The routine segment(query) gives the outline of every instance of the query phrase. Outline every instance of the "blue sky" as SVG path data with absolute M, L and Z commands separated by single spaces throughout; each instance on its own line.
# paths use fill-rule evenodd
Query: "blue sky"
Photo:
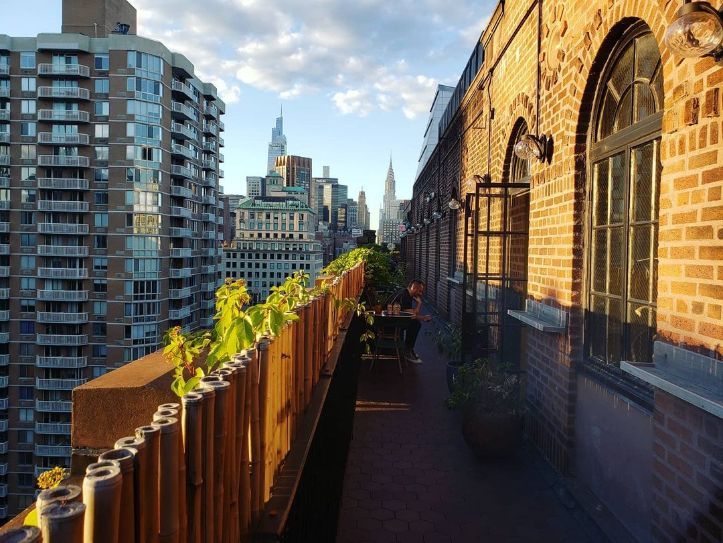
M 227 104 L 225 142 L 225 193 L 244 193 L 246 175 L 263 175 L 272 126 L 282 104 L 289 153 L 313 158 L 314 175 L 320 176 L 324 165 L 330 166 L 332 175 L 349 186 L 349 194 L 355 198 L 363 185 L 375 228 L 390 152 L 393 156 L 398 198 L 410 197 L 428 113 L 437 83 L 454 85 L 496 2 L 489 0 L 274 0 L 130 0 L 138 12 L 138 34 L 158 40 L 189 58 L 201 79 L 214 82 Z M 14 36 L 33 36 L 41 32 L 60 32 L 62 0 L 3 0 L 4 15 L 0 23 L 0 32 Z

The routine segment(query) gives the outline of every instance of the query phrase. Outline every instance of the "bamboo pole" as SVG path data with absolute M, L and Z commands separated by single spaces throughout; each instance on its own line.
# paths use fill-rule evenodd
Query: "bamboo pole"
M 42 510 L 49 505 L 56 502 L 81 502 L 81 488 L 76 485 L 65 485 L 41 491 L 38 495 L 35 505 L 38 517 L 38 525 L 40 525 Z
M 41 532 L 39 528 L 35 526 L 23 526 L 9 530 L 0 536 L 1 541 L 4 543 L 41 543 Z
M 147 448 L 145 440 L 141 437 L 125 437 L 115 442 L 114 447 L 129 450 L 133 455 L 134 462 L 133 483 L 134 519 L 135 517 L 134 530 L 134 538 L 137 543 L 146 542 L 149 505 L 148 501 L 149 497 L 146 487 L 148 483 L 147 478 Z
M 84 520 L 86 509 L 86 504 L 79 502 L 55 502 L 45 507 L 40 516 L 42 539 L 44 543 L 85 543 L 83 538 L 84 534 Z
M 228 416 L 228 391 L 230 386 L 228 382 L 222 380 L 217 376 L 207 376 L 201 379 L 202 386 L 214 388 L 215 393 L 215 408 L 213 425 L 214 433 L 214 443 L 213 447 L 214 461 L 213 481 L 214 519 L 215 526 L 214 530 L 215 536 L 214 542 L 223 542 L 223 526 L 224 504 L 225 446 Z
M 86 508 L 83 543 L 119 543 L 119 525 L 122 490 L 122 474 L 119 466 L 113 465 L 109 467 L 99 468 L 86 473 L 83 483 L 83 502 Z
M 177 418 L 159 416 L 157 413 L 154 417 L 154 424 L 160 429 L 159 445 L 159 543 L 179 543 L 179 507 L 178 503 L 179 497 L 178 481 L 179 465 L 179 422 Z M 161 410 L 165 411 L 176 411 L 174 410 Z
M 184 462 L 186 466 L 186 479 L 183 485 L 187 487 L 186 494 L 187 527 L 186 531 L 188 543 L 202 543 L 201 526 L 201 514 L 202 506 L 201 502 L 203 478 L 203 446 L 202 442 L 203 432 L 203 395 L 195 392 L 190 392 L 182 397 L 183 410 L 182 415 L 182 434 L 184 446 Z
M 134 543 L 135 539 L 135 521 L 134 480 L 134 454 L 128 449 L 119 448 L 110 450 L 103 453 L 98 457 L 99 461 L 104 462 L 115 462 L 120 466 L 122 477 L 121 508 L 119 526 L 119 541 L 123 542 Z
M 158 418 L 175 418 L 179 420 L 179 426 L 180 430 L 177 432 L 178 446 L 178 453 L 179 457 L 178 462 L 178 504 L 179 540 L 184 542 L 187 538 L 187 517 L 186 494 L 186 465 L 184 453 L 182 423 L 181 421 L 182 405 L 178 403 L 165 403 L 158 406 L 156 413 L 152 416 L 154 421 Z
M 137 428 L 136 431 L 137 436 L 144 438 L 146 442 L 146 465 L 145 476 L 147 479 L 144 488 L 147 497 L 145 504 L 147 507 L 147 517 L 145 541 L 149 543 L 157 543 L 159 534 L 159 452 L 160 446 L 159 439 L 160 429 L 152 424 Z
M 257 464 L 259 471 L 259 501 L 256 505 L 259 512 L 263 509 L 263 505 L 266 501 L 267 465 L 266 467 L 268 442 L 267 424 L 270 386 L 269 381 L 269 351 L 270 343 L 268 339 L 264 338 L 258 344 L 258 367 L 259 375 L 258 379 L 259 417 L 259 459 Z
M 252 401 L 253 394 L 251 389 L 254 385 L 252 377 L 252 358 L 247 358 L 243 362 L 245 369 L 245 398 L 241 455 L 240 490 L 239 502 L 241 503 L 240 514 L 241 535 L 244 537 L 250 528 L 251 516 L 251 500 L 252 494 L 251 490 L 250 455 Z
M 224 486 L 223 517 L 223 543 L 231 543 L 237 530 L 234 526 L 236 503 L 238 492 L 235 481 L 237 455 L 235 445 L 235 437 L 236 429 L 235 418 L 237 413 L 236 376 L 232 368 L 224 367 L 213 373 L 229 383 L 227 395 L 227 418 L 224 449 L 226 456 L 224 464 L 224 472 L 223 476 Z
M 213 487 L 214 479 L 214 429 L 215 407 L 215 391 L 212 387 L 202 386 L 195 390 L 203 396 L 203 436 L 202 440 L 203 446 L 203 475 L 202 496 L 201 500 L 204 514 L 201 521 L 204 528 L 202 542 L 207 543 L 215 543 L 214 534 L 215 508 Z
M 224 365 L 234 373 L 235 407 L 232 422 L 234 429 L 234 440 L 232 446 L 234 452 L 231 514 L 234 531 L 231 540 L 235 542 L 239 541 L 241 536 L 241 514 L 242 500 L 241 475 L 243 460 L 243 445 L 246 398 L 245 390 L 246 386 L 246 368 L 242 359 L 236 359 Z

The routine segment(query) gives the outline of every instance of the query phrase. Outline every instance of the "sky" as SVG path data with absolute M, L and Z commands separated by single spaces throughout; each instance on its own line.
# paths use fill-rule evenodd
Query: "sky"
M 184 54 L 194 65 L 198 78 L 215 84 L 226 104 L 223 188 L 226 194 L 246 193 L 245 176 L 266 174 L 267 148 L 276 117 L 282 106 L 289 153 L 313 158 L 313 176 L 322 176 L 322 166 L 329 165 L 332 176 L 349 186 L 349 195 L 355 199 L 363 186 L 372 218 L 372 228 L 376 227 L 390 155 L 393 160 L 398 198 L 410 198 L 430 108 L 437 84 L 455 85 L 496 3 L 492 0 L 232 0 L 131 0 L 138 13 L 138 35 L 162 41 L 170 50 Z M 60 32 L 62 0 L 4 0 L 0 34 L 31 37 L 43 32 Z

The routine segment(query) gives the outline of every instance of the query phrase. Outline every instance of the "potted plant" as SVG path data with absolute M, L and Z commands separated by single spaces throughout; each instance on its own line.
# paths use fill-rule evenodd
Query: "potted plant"
M 462 429 L 465 440 L 477 457 L 484 458 L 506 457 L 513 453 L 521 443 L 524 404 L 521 396 L 520 375 L 512 372 L 509 368 L 483 359 L 477 359 L 460 367 L 454 382 L 453 391 L 447 402 L 447 407 L 462 410 Z
M 448 323 L 437 331 L 435 341 L 439 353 L 446 356 L 447 360 L 446 375 L 449 392 L 452 393 L 455 381 L 460 367 L 462 363 L 461 360 L 462 336 L 460 328 Z

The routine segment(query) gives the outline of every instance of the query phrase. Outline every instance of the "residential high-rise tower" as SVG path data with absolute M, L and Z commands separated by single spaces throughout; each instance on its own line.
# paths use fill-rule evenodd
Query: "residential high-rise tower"
M 275 171 L 276 163 L 276 159 L 287 154 L 287 139 L 283 132 L 283 110 L 282 108 L 280 116 L 276 118 L 275 126 L 272 130 L 272 135 L 271 140 L 268 145 L 267 170 L 267 174 Z
M 32 39 L 0 35 L 0 483 L 0 511 L 13 515 L 34 500 L 34 477 L 46 469 L 70 463 L 71 390 L 87 380 L 160 348 L 165 330 L 177 324 L 187 330 L 211 325 L 214 312 L 214 291 L 219 286 L 221 254 L 217 195 L 219 186 L 224 106 L 214 86 L 195 78 L 192 62 L 155 41 L 135 35 L 135 11 L 126 0 L 64 0 L 62 34 L 40 34 Z

